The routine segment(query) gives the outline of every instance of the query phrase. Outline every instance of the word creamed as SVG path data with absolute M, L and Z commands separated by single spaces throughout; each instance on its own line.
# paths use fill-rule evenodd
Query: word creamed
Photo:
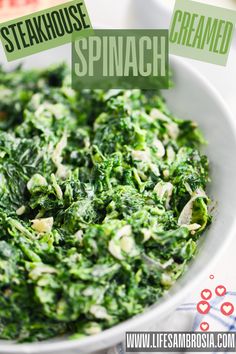
M 225 20 L 212 17 L 209 17 L 195 13 L 191 13 L 187 11 L 176 10 L 174 15 L 170 32 L 170 42 L 185 46 L 209 51 L 214 53 L 221 54 L 225 54 L 228 52 L 231 41 L 232 36 L 234 29 L 234 24 L 230 21 Z

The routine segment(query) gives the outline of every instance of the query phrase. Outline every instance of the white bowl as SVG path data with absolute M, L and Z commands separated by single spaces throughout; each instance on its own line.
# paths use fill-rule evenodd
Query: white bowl
M 59 354 L 66 353 L 88 353 L 110 347 L 120 341 L 124 340 L 124 335 L 127 330 L 145 329 L 149 328 L 151 323 L 163 320 L 175 308 L 180 304 L 183 299 L 204 276 L 209 276 L 212 263 L 217 261 L 226 245 L 234 234 L 236 225 L 236 190 L 235 186 L 236 176 L 236 132 L 235 121 L 224 102 L 213 87 L 197 72 L 180 58 L 171 57 L 171 65 L 174 73 L 173 77 L 175 85 L 173 89 L 163 91 L 172 112 L 182 118 L 195 120 L 199 125 L 209 143 L 206 149 L 206 153 L 209 157 L 211 164 L 211 170 L 212 182 L 209 188 L 210 195 L 218 202 L 217 213 L 211 226 L 204 234 L 199 245 L 199 253 L 189 267 L 187 272 L 161 300 L 139 315 L 99 334 L 79 340 L 68 340 L 64 338 L 58 338 L 50 341 L 28 344 L 16 344 L 5 341 L 0 341 L 0 353 L 55 353 Z M 47 65 L 48 61 L 45 53 L 25 61 L 37 66 L 37 60 L 42 61 Z

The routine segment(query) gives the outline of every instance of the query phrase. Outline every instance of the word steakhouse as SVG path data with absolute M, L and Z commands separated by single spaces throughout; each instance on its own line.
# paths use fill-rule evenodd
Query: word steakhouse
M 58 46 L 71 41 L 72 32 L 73 33 L 84 31 L 84 33 L 91 28 L 90 20 L 83 2 L 74 1 L 48 9 L 4 23 L 0 27 L 0 34 L 6 55 L 9 61 L 17 59 L 37 52 L 43 50 Z

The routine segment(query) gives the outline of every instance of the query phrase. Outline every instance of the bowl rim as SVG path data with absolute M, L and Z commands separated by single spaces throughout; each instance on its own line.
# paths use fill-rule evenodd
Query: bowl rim
M 170 308 L 175 308 L 181 301 L 204 277 L 204 275 L 210 272 L 210 268 L 218 261 L 221 255 L 231 241 L 235 234 L 236 226 L 236 217 L 232 223 L 231 227 L 225 235 L 221 247 L 209 260 L 204 269 L 203 269 L 190 281 L 182 287 L 171 297 L 165 296 L 151 306 L 147 308 L 144 312 L 99 333 L 91 336 L 79 339 L 55 338 L 51 341 L 47 340 L 46 341 L 23 344 L 18 344 L 11 341 L 0 340 L 0 353 L 8 354 L 13 353 L 17 354 L 24 353 L 28 353 L 32 354 L 37 353 L 52 353 L 58 351 L 60 352 L 64 350 L 77 350 L 82 353 L 87 348 L 91 348 L 91 352 L 97 350 L 103 349 L 113 345 L 118 342 L 117 338 L 126 332 L 134 330 L 137 326 L 141 326 L 149 323 L 156 317 L 164 318 L 165 314 L 170 312 Z M 194 67 L 182 58 L 170 55 L 170 58 L 174 65 L 181 66 L 199 81 L 207 88 L 211 95 L 225 113 L 224 115 L 230 124 L 236 145 L 236 121 L 224 100 L 213 85 Z

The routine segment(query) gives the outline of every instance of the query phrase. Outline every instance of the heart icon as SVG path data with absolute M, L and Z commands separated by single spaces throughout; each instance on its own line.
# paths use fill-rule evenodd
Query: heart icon
M 217 296 L 224 296 L 226 293 L 226 289 L 223 285 L 219 285 L 215 288 L 215 292 Z
M 204 300 L 209 300 L 212 296 L 212 294 L 211 290 L 207 289 L 204 289 L 203 291 L 202 289 L 201 296 Z
M 234 312 L 234 308 L 233 304 L 229 302 L 226 302 L 222 304 L 220 309 L 223 315 L 228 316 L 229 316 Z
M 200 301 L 197 305 L 197 311 L 202 314 L 207 314 L 209 312 L 210 308 L 210 304 L 206 301 Z
M 200 329 L 205 332 L 206 330 L 207 332 L 209 328 L 209 324 L 206 322 L 202 322 L 200 325 Z

